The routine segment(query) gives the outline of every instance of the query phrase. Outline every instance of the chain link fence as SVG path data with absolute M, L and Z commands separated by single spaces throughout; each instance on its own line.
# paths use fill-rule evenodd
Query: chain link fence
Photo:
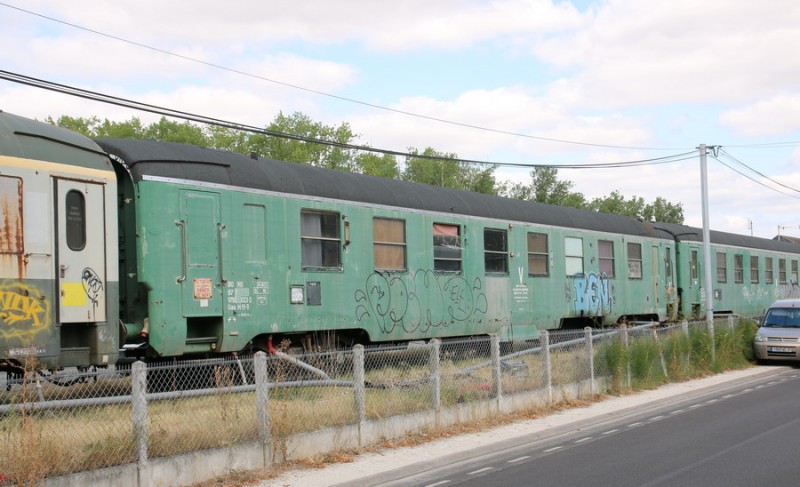
M 290 354 L 283 351 L 246 357 L 146 365 L 138 361 L 133 366 L 42 375 L 31 362 L 18 374 L 8 374 L 0 384 L 0 426 L 6 451 L 0 458 L 0 483 L 34 483 L 39 479 L 124 464 L 144 465 L 152 459 L 229 446 L 248 441 L 260 441 L 280 450 L 292 436 L 328 428 L 364 424 L 399 416 L 441 411 L 467 404 L 498 403 L 504 398 L 540 391 L 551 402 L 568 397 L 589 398 L 602 393 L 623 391 L 691 377 L 699 372 L 726 368 L 725 360 L 744 362 L 747 337 L 735 317 L 726 317 L 711 326 L 705 322 L 664 326 L 652 323 L 625 328 L 558 331 L 503 341 L 494 336 L 443 342 L 412 343 L 399 347 L 364 347 L 313 354 Z

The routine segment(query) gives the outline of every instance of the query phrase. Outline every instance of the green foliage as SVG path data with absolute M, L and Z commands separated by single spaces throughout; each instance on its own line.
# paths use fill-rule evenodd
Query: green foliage
M 668 202 L 663 197 L 657 197 L 653 203 L 647 204 L 642 197 L 636 196 L 627 197 L 617 190 L 604 197 L 594 199 L 588 202 L 583 194 L 571 191 L 574 183 L 558 179 L 557 169 L 546 167 L 537 167 L 530 173 L 531 179 L 529 183 L 508 183 L 500 187 L 499 194 L 511 198 L 614 214 L 619 214 L 650 221 L 656 221 L 670 223 L 683 223 L 684 217 L 682 203 L 673 204 Z
M 420 153 L 416 148 L 409 148 L 408 153 L 425 157 L 408 157 L 405 163 L 405 167 L 401 175 L 401 179 L 418 183 L 489 194 L 497 194 L 496 183 L 494 177 L 494 167 L 484 168 L 458 160 L 456 154 L 439 152 L 429 147 Z M 431 157 L 436 157 L 441 159 L 428 159 Z
M 718 322 L 715 326 L 712 351 L 712 337 L 705 325 L 693 325 L 686 334 L 680 329 L 674 329 L 668 333 L 660 332 L 657 339 L 651 334 L 630 334 L 629 345 L 625 347 L 620 336 L 616 337 L 597 349 L 598 359 L 610 376 L 610 390 L 615 393 L 624 390 L 650 389 L 666 382 L 679 382 L 726 370 L 743 368 L 751 364 L 753 359 L 752 342 L 757 326 L 753 321 L 739 318 L 737 325 L 732 329 Z

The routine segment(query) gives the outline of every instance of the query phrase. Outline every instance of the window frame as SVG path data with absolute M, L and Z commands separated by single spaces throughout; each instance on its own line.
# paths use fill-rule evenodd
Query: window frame
M 343 270 L 342 253 L 342 236 L 341 213 L 336 211 L 321 210 L 308 208 L 303 208 L 301 212 L 300 230 L 301 244 L 301 269 L 306 270 L 332 270 L 339 271 Z M 307 217 L 315 216 L 319 222 L 319 235 L 306 234 L 306 227 Z M 318 254 L 321 263 L 319 265 L 306 262 L 307 255 L 307 249 L 312 250 L 314 254 Z M 335 256 L 335 263 L 325 263 L 331 256 Z M 329 232 L 330 228 L 335 229 L 335 233 L 332 237 Z M 336 248 L 334 253 L 327 253 L 332 249 Z M 334 225 L 326 225 L 334 222 Z M 313 246 L 308 248 L 307 244 Z M 326 221 L 326 217 L 331 219 Z
M 598 266 L 599 272 L 607 277 L 615 277 L 615 266 L 614 243 L 612 240 L 597 240 L 598 249 L 597 247 L 598 257 Z M 610 250 L 610 255 L 603 255 L 605 254 L 604 250 Z M 603 267 L 609 267 L 610 264 L 610 272 L 605 271 Z
M 533 277 L 549 277 L 549 234 L 538 232 L 527 232 L 526 236 L 528 260 L 528 276 Z M 534 272 L 535 265 L 532 265 L 532 262 L 543 262 L 544 272 Z M 539 240 L 544 242 L 544 252 L 541 252 L 541 248 L 536 248 L 536 244 Z
M 373 263 L 375 271 L 394 271 L 401 272 L 407 270 L 407 237 L 406 220 L 404 219 L 379 216 L 373 216 Z M 378 240 L 376 233 L 378 229 L 377 222 L 387 222 L 398 223 L 402 225 L 402 241 L 398 241 Z M 395 267 L 384 265 L 379 265 L 378 261 L 383 253 L 377 249 L 402 250 L 402 267 Z
M 565 236 L 564 239 L 565 273 L 567 277 L 582 275 L 585 275 L 584 258 L 583 241 L 582 237 Z M 577 266 L 580 270 L 577 272 L 570 272 L 570 268 L 576 265 L 571 266 L 570 263 L 578 264 Z M 574 251 L 578 249 L 580 253 L 569 253 Z M 574 245 L 568 245 L 568 242 L 572 242 Z M 570 247 L 576 247 L 571 250 Z
M 64 196 L 64 207 L 65 241 L 69 249 L 76 252 L 80 252 L 86 248 L 87 238 L 87 224 L 86 219 L 87 215 L 86 208 L 86 197 L 81 191 L 74 189 L 70 189 Z M 71 201 L 71 197 L 76 195 L 80 198 L 76 201 Z M 77 202 L 80 203 L 77 207 L 73 204 Z M 78 210 L 77 215 L 72 212 Z
M 463 247 L 461 238 L 462 232 L 461 225 L 449 223 L 434 222 L 432 226 L 433 258 L 433 267 L 435 272 L 446 273 L 461 273 L 463 268 Z M 446 249 L 451 252 L 455 249 L 458 249 L 457 257 L 448 257 L 441 255 L 444 253 L 442 249 Z M 441 230 L 446 229 L 455 229 L 455 236 L 452 232 L 446 233 L 437 233 L 437 229 Z M 455 268 L 448 268 L 451 266 L 444 266 L 448 263 L 452 263 L 456 264 Z M 453 243 L 447 244 L 448 239 Z M 437 249 L 439 249 L 438 256 L 437 258 Z M 457 253 L 453 252 L 454 256 Z
M 765 284 L 774 284 L 774 265 L 772 257 L 765 257 Z
M 744 268 L 743 270 L 744 262 L 744 254 L 734 254 L 734 283 L 744 283 Z
M 637 242 L 627 242 L 626 248 L 627 252 L 628 278 L 631 279 L 643 279 L 642 244 Z M 636 249 L 636 251 L 632 253 L 632 249 Z M 637 263 L 638 265 L 638 269 L 636 269 Z
M 759 256 L 751 255 L 750 258 L 750 284 L 756 284 L 760 282 L 759 273 Z
M 717 283 L 727 283 L 728 280 L 727 275 L 727 253 L 723 251 L 718 251 L 715 253 L 716 265 L 716 269 Z
M 508 240 L 508 230 L 504 229 L 490 228 L 484 228 L 483 234 L 484 238 L 484 270 L 486 274 L 499 275 L 508 275 L 509 263 Z M 500 261 L 502 269 L 498 270 L 493 268 L 490 271 L 490 264 Z M 500 248 L 488 249 L 488 244 L 500 242 Z M 493 239 L 487 239 L 487 235 L 503 236 L 497 241 Z

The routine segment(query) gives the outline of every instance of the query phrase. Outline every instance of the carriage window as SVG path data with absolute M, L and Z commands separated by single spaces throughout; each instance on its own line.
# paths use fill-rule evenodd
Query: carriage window
M 671 255 L 671 248 L 666 246 L 665 265 L 665 273 L 668 284 L 672 282 L 673 274 Z
M 405 224 L 404 220 L 382 218 L 376 217 L 373 220 L 373 242 L 374 266 L 376 270 L 406 270 L 406 245 Z
M 758 256 L 750 256 L 750 283 L 759 283 L 758 262 Z
M 86 225 L 85 196 L 79 191 L 75 190 L 71 190 L 66 194 L 65 203 L 66 241 L 69 248 L 74 251 L 79 251 L 84 249 L 86 244 Z
M 341 236 L 339 218 L 339 213 L 333 212 L 321 212 L 309 210 L 301 210 L 301 219 L 302 268 L 341 268 Z
M 743 283 L 744 279 L 743 278 L 743 255 L 739 254 L 734 254 L 734 278 L 736 283 Z
M 435 223 L 433 226 L 434 270 L 448 272 L 461 272 L 461 250 L 460 227 L 456 225 L 441 224 Z
M 528 272 L 530 276 L 549 276 L 548 265 L 548 238 L 547 234 L 535 233 L 527 233 L 528 260 Z
M 507 230 L 488 229 L 484 229 L 484 249 L 485 271 L 488 273 L 499 273 L 508 274 L 508 255 L 507 234 Z
M 773 276 L 774 272 L 773 263 L 773 257 L 765 257 L 765 283 L 769 284 L 773 284 Z
M 570 276 L 578 274 L 583 274 L 584 270 L 583 263 L 583 254 L 582 239 L 574 237 L 565 237 L 565 253 L 566 275 Z
M 614 250 L 612 241 L 600 240 L 599 239 L 598 243 L 599 271 L 609 277 L 614 277 Z
M 792 259 L 791 264 L 791 278 L 793 282 L 797 283 L 798 281 L 798 261 Z
M 722 252 L 716 252 L 717 276 L 717 283 L 726 283 L 727 281 L 726 253 Z
M 0 253 L 5 254 L 19 254 L 23 253 L 23 225 L 22 202 L 22 179 L 11 177 L 0 176 L 0 217 L 4 223 L 2 233 L 0 233 Z
M 691 254 L 690 265 L 690 275 L 692 280 L 694 281 L 698 280 L 699 273 L 698 270 L 698 253 L 696 250 L 692 250 Z
M 632 279 L 642 279 L 642 255 L 641 244 L 637 243 L 627 243 L 627 249 L 628 277 Z
M 786 260 L 784 259 L 779 259 L 778 264 L 779 262 L 779 283 L 784 284 L 786 283 Z

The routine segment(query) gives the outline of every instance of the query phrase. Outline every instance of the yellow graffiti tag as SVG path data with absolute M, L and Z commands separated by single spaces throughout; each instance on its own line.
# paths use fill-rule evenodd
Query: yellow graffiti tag
M 0 325 L 7 325 L 0 327 L 0 337 L 5 339 L 27 337 L 38 333 L 48 328 L 50 317 L 50 306 L 49 302 L 41 298 L 41 293 L 37 288 L 16 282 L 0 284 Z

